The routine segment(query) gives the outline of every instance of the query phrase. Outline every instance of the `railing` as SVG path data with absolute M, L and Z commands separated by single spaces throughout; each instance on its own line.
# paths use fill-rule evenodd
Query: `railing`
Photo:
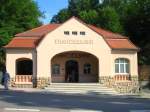
M 115 80 L 118 81 L 125 81 L 130 80 L 130 75 L 115 75 Z
M 30 82 L 31 84 L 32 80 L 32 75 L 16 75 L 15 78 L 15 82 L 22 83 L 29 83 Z

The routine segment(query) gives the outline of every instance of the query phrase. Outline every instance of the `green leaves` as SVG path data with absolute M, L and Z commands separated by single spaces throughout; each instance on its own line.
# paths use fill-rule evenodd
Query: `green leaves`
M 101 19 L 100 26 L 106 29 L 110 30 L 114 32 L 121 33 L 123 33 L 123 28 L 121 24 L 119 15 L 118 14 L 114 8 L 110 6 L 109 6 L 102 8 L 100 11 L 101 16 L 100 21 Z
M 51 23 L 63 23 L 64 22 L 71 17 L 69 13 L 68 9 L 63 9 L 59 11 L 58 15 L 56 15 L 52 18 Z
M 39 10 L 37 5 L 35 1 L 31 0 L 0 0 L 0 60 L 4 59 L 4 52 L 2 46 L 6 45 L 13 37 L 16 33 L 23 32 L 23 31 L 31 29 L 40 25 L 41 24 L 39 20 L 39 18 L 43 16 L 43 15 Z M 2 62 L 1 60 L 0 63 Z
M 90 10 L 88 11 L 81 11 L 79 14 L 80 18 L 86 22 L 90 24 L 96 24 L 98 21 L 99 16 L 97 12 L 94 10 Z

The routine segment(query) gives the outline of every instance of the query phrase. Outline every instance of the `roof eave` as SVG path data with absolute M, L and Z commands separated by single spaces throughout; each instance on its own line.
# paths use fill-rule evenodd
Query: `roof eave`
M 9 49 L 35 49 L 37 47 L 4 47 L 2 48 Z
M 138 48 L 112 48 L 112 51 L 134 51 L 139 52 L 141 50 Z

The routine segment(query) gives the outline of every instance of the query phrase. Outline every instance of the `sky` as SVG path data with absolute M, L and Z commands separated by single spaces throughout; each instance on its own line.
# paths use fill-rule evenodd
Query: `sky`
M 60 10 L 64 8 L 67 8 L 68 4 L 68 0 L 34 0 L 36 1 L 41 12 L 44 12 L 45 18 L 41 18 L 40 20 L 44 23 L 42 24 L 48 24 L 54 15 L 56 15 L 59 11 Z

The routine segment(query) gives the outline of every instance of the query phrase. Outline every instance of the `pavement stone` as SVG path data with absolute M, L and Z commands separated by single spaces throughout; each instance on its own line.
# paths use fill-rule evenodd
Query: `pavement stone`
M 10 87 L 9 89 L 13 91 L 19 91 L 30 92 L 28 93 L 33 92 L 41 92 L 46 94 L 51 93 L 53 93 L 49 91 L 44 89 L 34 88 L 18 88 Z M 124 98 L 145 98 L 150 99 L 150 93 L 145 92 L 141 92 L 138 94 L 125 94 L 115 95 L 113 96 L 118 96 Z M 92 94 L 94 95 L 84 94 L 77 94 L 80 95 L 95 96 L 99 96 L 101 95 Z M 4 89 L 5 88 L 1 85 L 0 84 L 0 89 Z

